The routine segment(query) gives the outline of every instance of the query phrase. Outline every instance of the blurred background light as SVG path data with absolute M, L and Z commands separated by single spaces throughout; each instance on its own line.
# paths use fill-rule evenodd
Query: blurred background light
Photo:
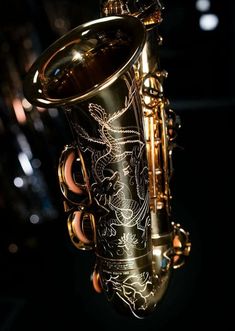
M 14 180 L 14 185 L 18 188 L 19 188 L 23 187 L 24 183 L 23 179 L 20 177 L 16 177 Z
M 197 10 L 203 12 L 208 11 L 210 9 L 211 5 L 210 0 L 197 0 L 195 5 Z
M 207 31 L 211 31 L 217 28 L 217 27 L 219 23 L 219 19 L 217 15 L 213 14 L 202 14 L 199 20 L 199 25 L 202 30 Z

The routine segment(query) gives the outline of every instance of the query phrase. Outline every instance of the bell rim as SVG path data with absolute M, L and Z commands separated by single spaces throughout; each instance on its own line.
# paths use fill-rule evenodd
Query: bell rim
M 90 21 L 80 25 L 69 31 L 61 37 L 56 40 L 47 48 L 46 48 L 32 65 L 26 75 L 23 86 L 24 97 L 33 105 L 46 108 L 51 107 L 69 106 L 88 99 L 90 98 L 100 91 L 114 83 L 120 76 L 131 68 L 140 55 L 145 43 L 146 33 L 143 23 L 135 17 L 126 15 L 127 16 L 110 16 Z M 41 79 L 41 73 L 45 65 L 52 56 L 61 50 L 68 41 L 82 36 L 89 29 L 96 29 L 101 30 L 114 25 L 112 24 L 120 24 L 120 28 L 124 23 L 135 38 L 130 55 L 125 63 L 108 77 L 99 84 L 86 92 L 62 98 L 51 98 L 43 93 L 43 85 Z

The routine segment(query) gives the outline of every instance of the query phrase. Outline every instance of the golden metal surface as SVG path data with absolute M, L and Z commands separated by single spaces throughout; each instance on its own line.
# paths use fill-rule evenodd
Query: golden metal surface
M 172 142 L 175 137 L 176 119 L 163 92 L 163 83 L 168 73 L 160 68 L 158 56 L 162 39 L 158 33 L 158 26 L 161 21 L 161 6 L 158 0 L 136 1 L 109 0 L 104 2 L 103 13 L 107 17 L 83 24 L 61 38 L 45 51 L 30 70 L 25 83 L 25 96 L 34 104 L 46 107 L 60 107 L 65 111 L 75 140 L 72 146 L 66 146 L 60 157 L 58 173 L 66 213 L 68 213 L 68 229 L 71 240 L 78 249 L 86 250 L 93 249 L 96 255 L 96 263 L 93 275 L 93 285 L 97 292 L 104 291 L 107 298 L 120 312 L 142 318 L 152 313 L 165 294 L 173 270 L 184 264 L 184 257 L 189 255 L 191 246 L 188 233 L 182 229 L 180 225 L 172 222 L 171 207 L 170 178 L 172 171 Z

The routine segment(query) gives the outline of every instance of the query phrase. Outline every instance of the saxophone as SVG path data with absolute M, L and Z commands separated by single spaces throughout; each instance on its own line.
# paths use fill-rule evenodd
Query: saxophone
M 107 298 L 120 313 L 142 318 L 153 312 L 165 293 L 172 273 L 172 269 L 180 267 L 184 262 L 184 257 L 189 255 L 191 245 L 189 239 L 189 234 L 171 220 L 170 199 L 171 199 L 169 183 L 172 170 L 171 164 L 172 142 L 175 136 L 176 117 L 169 107 L 169 102 L 163 95 L 162 83 L 167 72 L 159 70 L 158 50 L 161 40 L 157 32 L 157 27 L 161 21 L 161 6 L 158 1 L 129 1 L 113 0 L 105 2 L 102 6 L 103 17 L 81 25 L 66 34 L 52 44 L 37 60 L 28 72 L 24 85 L 24 94 L 32 104 L 42 107 L 57 107 L 65 112 L 75 142 L 65 147 L 60 156 L 58 174 L 71 241 L 78 249 L 95 251 L 96 260 L 92 280 L 96 292 L 105 292 Z

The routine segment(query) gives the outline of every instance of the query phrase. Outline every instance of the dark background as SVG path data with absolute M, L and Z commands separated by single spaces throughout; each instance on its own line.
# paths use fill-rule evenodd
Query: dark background
M 234 193 L 233 189 L 234 169 L 233 153 L 234 149 L 235 65 L 235 2 L 231 0 L 211 0 L 207 13 L 217 14 L 219 25 L 213 31 L 202 31 L 199 26 L 199 19 L 203 13 L 195 8 L 196 1 L 190 0 L 165 1 L 164 20 L 160 27 L 164 41 L 161 51 L 161 66 L 170 73 L 164 85 L 165 95 L 169 98 L 172 107 L 181 118 L 182 125 L 177 141 L 182 148 L 177 148 L 174 153 L 173 202 L 172 206 L 174 219 L 191 232 L 192 251 L 185 267 L 175 272 L 164 301 L 152 316 L 144 320 L 129 319 L 118 315 L 108 304 L 102 295 L 94 293 L 89 279 L 94 265 L 93 253 L 77 251 L 72 245 L 68 237 L 64 212 L 57 177 L 58 158 L 64 145 L 72 141 L 64 116 L 55 109 L 46 110 L 21 106 L 23 101 L 22 82 L 30 65 L 49 44 L 75 26 L 99 16 L 99 0 L 60 0 L 29 0 L 17 1 L 9 0 L 0 2 L 0 244 L 0 330 L 69 330 L 89 327 L 107 329 L 167 330 L 171 328 L 175 330 L 219 327 L 229 331 L 233 310 L 228 301 L 233 301 L 233 253 Z M 27 155 L 33 168 L 33 172 L 25 176 L 17 155 L 22 152 Z M 13 185 L 17 177 L 22 178 L 24 184 L 21 188 Z M 15 113 L 23 115 L 17 118 Z

